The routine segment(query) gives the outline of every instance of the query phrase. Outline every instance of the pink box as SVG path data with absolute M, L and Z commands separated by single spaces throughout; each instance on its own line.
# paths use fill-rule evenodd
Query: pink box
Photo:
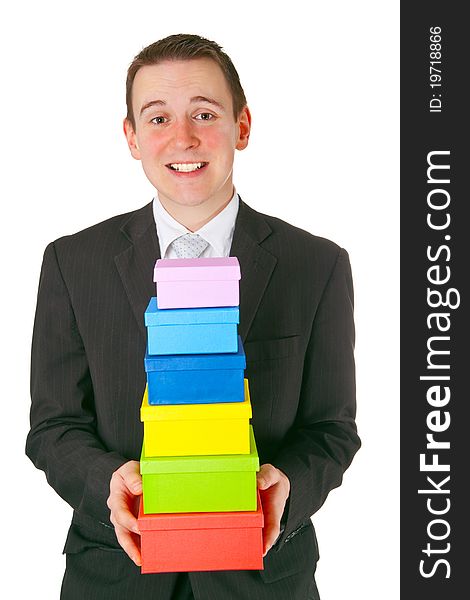
M 237 257 L 218 257 L 214 258 L 158 259 L 154 269 L 154 280 L 156 287 L 157 305 L 159 309 L 172 308 L 187 308 L 210 307 L 239 306 L 239 298 L 240 266 Z

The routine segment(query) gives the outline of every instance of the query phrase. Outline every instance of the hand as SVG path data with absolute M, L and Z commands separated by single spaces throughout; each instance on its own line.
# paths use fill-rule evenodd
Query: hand
M 280 522 L 284 511 L 285 505 L 290 493 L 290 482 L 287 476 L 280 470 L 270 464 L 265 464 L 260 467 L 260 470 L 257 474 L 257 485 L 260 492 L 264 516 L 263 543 L 263 558 L 277 539 L 280 533 Z
M 138 461 L 129 461 L 123 465 L 113 473 L 110 483 L 110 494 L 107 501 L 107 504 L 111 511 L 110 519 L 115 528 L 116 535 L 119 543 L 126 553 L 137 566 L 141 566 L 140 541 L 140 533 L 138 527 L 138 522 L 136 517 L 138 510 L 139 497 L 142 493 L 142 480 L 140 474 L 140 466 Z

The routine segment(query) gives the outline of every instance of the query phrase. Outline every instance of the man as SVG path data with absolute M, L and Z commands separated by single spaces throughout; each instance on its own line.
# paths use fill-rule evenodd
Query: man
M 237 599 L 277 600 L 318 598 L 314 577 L 318 551 L 310 517 L 322 505 L 331 489 L 338 486 L 360 444 L 355 425 L 353 290 L 347 253 L 330 241 L 313 236 L 275 218 L 259 214 L 243 202 L 233 188 L 232 170 L 235 150 L 244 150 L 249 140 L 251 117 L 235 67 L 217 44 L 195 35 L 173 35 L 144 49 L 129 66 L 127 82 L 127 114 L 123 127 L 132 157 L 141 161 L 145 174 L 158 192 L 152 203 L 139 210 L 113 218 L 50 244 L 45 252 L 40 281 L 32 351 L 32 409 L 26 454 L 46 473 L 49 483 L 75 509 L 65 548 L 67 563 L 62 589 L 62 599 L 195 599 L 204 600 Z M 237 256 L 241 266 L 239 332 L 244 343 L 253 409 L 253 423 L 261 465 L 257 480 L 265 514 L 263 571 L 234 571 L 141 575 L 136 505 L 142 489 L 138 463 L 143 435 L 139 412 L 145 381 L 143 362 L 146 341 L 143 314 L 154 289 L 152 273 L 156 258 L 181 256 L 189 234 L 203 256 Z

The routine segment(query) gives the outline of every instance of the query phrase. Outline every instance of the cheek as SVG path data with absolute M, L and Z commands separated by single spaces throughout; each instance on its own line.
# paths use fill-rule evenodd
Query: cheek
M 163 135 L 152 135 L 149 133 L 141 133 L 138 139 L 140 150 L 143 157 L 152 158 L 154 160 L 163 154 L 164 149 L 167 144 L 167 141 Z
M 214 154 L 219 160 L 223 161 L 230 158 L 234 153 L 234 148 L 235 146 L 232 132 L 228 130 L 208 130 L 204 138 L 204 146 Z
M 204 143 L 205 147 L 211 150 L 216 151 L 222 149 L 225 143 L 225 139 L 222 132 L 208 129 L 205 133 L 204 138 Z
M 146 156 L 157 158 L 162 155 L 165 145 L 161 137 L 155 138 L 146 139 L 143 143 L 143 149 L 142 149 Z

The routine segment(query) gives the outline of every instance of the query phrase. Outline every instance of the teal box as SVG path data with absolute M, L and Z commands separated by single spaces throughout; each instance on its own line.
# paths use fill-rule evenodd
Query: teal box
M 144 319 L 147 330 L 148 354 L 154 355 L 199 354 L 228 353 L 237 352 L 238 347 L 237 336 L 237 328 L 239 321 L 239 307 L 201 308 L 161 309 L 157 308 L 157 300 L 154 296 L 150 301 L 144 315 Z

